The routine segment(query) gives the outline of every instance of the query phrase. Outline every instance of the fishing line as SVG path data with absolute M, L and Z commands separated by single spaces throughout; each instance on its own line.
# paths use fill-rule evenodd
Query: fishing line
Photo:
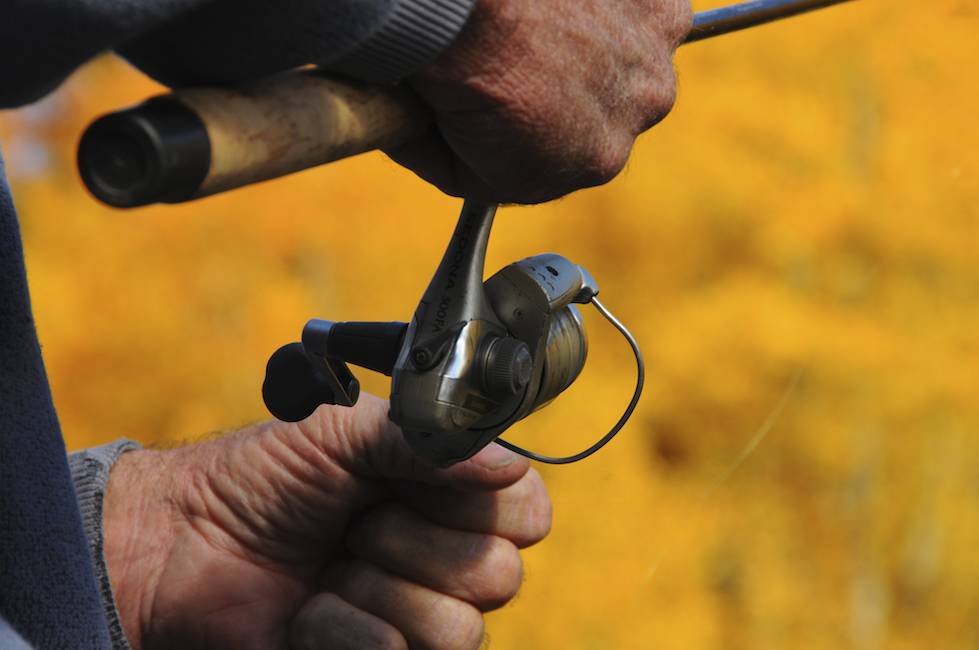
M 770 433 L 781 416 L 787 404 L 796 391 L 805 372 L 806 367 L 800 367 L 794 372 L 775 407 L 770 412 L 766 419 L 737 455 L 719 475 L 705 487 L 699 498 L 695 501 L 695 507 L 703 508 L 719 487 L 725 483 L 744 463 L 751 456 Z M 650 581 L 675 544 L 674 539 L 672 543 L 666 544 L 651 564 L 645 576 L 646 582 Z M 699 532 L 699 528 L 694 532 Z

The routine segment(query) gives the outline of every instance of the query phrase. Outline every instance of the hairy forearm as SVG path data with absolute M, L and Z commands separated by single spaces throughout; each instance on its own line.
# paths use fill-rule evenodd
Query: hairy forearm
M 154 593 L 164 566 L 172 550 L 180 525 L 179 507 L 174 501 L 175 487 L 185 480 L 186 468 L 174 463 L 173 453 L 168 451 L 144 450 L 127 453 L 119 459 L 112 470 L 104 502 L 103 521 L 105 558 L 123 629 L 132 646 L 137 650 L 141 648 L 144 623 L 152 618 Z

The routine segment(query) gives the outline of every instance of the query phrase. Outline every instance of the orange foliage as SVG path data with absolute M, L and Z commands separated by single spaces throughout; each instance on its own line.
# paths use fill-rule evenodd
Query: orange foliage
M 542 469 L 557 504 L 552 538 L 527 553 L 527 582 L 517 602 L 488 619 L 495 648 L 967 648 L 979 644 L 979 386 L 979 129 L 979 92 L 970 80 L 978 53 L 979 12 L 971 0 L 856 2 L 797 20 L 685 48 L 678 57 L 681 97 L 672 117 L 640 141 L 627 171 L 610 185 L 540 207 L 503 209 L 490 244 L 488 272 L 521 257 L 553 249 L 586 266 L 599 281 L 606 302 L 636 331 L 649 362 L 649 384 L 635 420 L 612 446 L 582 465 Z M 127 436 L 149 443 L 183 439 L 265 417 L 259 390 L 266 357 L 311 318 L 407 320 L 451 230 L 458 205 L 376 154 L 192 204 L 120 212 L 96 204 L 82 189 L 73 168 L 73 150 L 83 125 L 97 114 L 143 98 L 155 87 L 117 61 L 100 59 L 42 104 L 2 116 L 0 132 L 23 225 L 35 311 L 59 413 L 72 449 Z M 633 376 L 627 348 L 601 320 L 587 313 L 592 345 L 588 368 L 570 393 L 521 425 L 511 436 L 546 453 L 572 452 L 606 429 L 627 401 Z M 729 477 L 729 470 L 801 368 L 802 379 L 766 438 Z M 372 375 L 366 388 L 383 394 L 387 381 Z

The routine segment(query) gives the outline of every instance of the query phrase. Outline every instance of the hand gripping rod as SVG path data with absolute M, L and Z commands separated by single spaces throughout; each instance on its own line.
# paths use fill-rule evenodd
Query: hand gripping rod
M 431 112 L 406 89 L 376 87 L 348 80 L 331 79 L 324 71 L 302 69 L 237 87 L 194 87 L 155 97 L 138 105 L 100 117 L 87 128 L 80 141 L 77 159 L 81 177 L 93 196 L 114 207 L 136 207 L 159 202 L 181 202 L 252 184 L 369 151 L 396 147 L 422 134 L 432 121 Z M 686 44 L 846 1 L 842 0 L 755 0 L 696 14 Z

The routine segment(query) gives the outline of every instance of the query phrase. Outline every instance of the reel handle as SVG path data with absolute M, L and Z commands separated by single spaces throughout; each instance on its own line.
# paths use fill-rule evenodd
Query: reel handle
M 312 319 L 305 325 L 302 336 L 303 345 L 307 352 L 313 353 L 325 358 L 333 358 L 390 376 L 400 353 L 407 329 L 409 324 L 402 322 L 336 322 L 317 319 Z
M 303 329 L 302 342 L 290 343 L 279 348 L 268 361 L 262 391 L 264 401 L 269 411 L 280 420 L 294 423 L 307 418 L 321 404 L 353 406 L 359 398 L 360 384 L 347 367 L 348 363 L 390 375 L 400 352 L 408 324 L 401 322 L 337 322 L 313 319 Z
M 159 202 L 181 202 L 252 184 L 376 149 L 394 148 L 421 134 L 431 122 L 431 113 L 407 89 L 375 87 L 364 83 L 327 77 L 321 70 L 307 69 L 289 72 L 237 87 L 199 87 L 180 90 L 98 118 L 84 133 L 79 144 L 77 162 L 83 182 L 96 198 L 114 207 L 137 207 Z

